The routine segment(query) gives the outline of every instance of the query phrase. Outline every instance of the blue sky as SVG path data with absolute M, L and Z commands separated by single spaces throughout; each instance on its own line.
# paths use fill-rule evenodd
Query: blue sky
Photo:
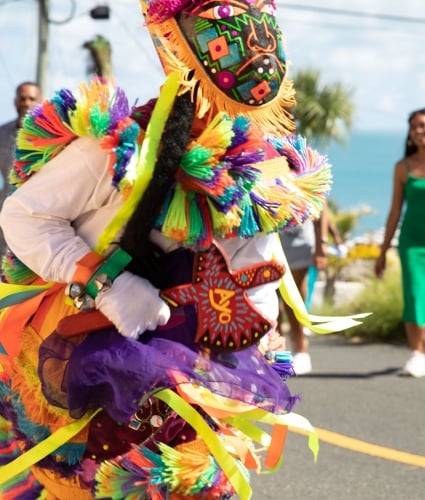
M 289 76 L 297 69 L 314 68 L 320 71 L 323 83 L 341 82 L 352 92 L 356 109 L 355 128 L 361 130 L 405 130 L 407 114 L 413 109 L 425 106 L 425 0 L 345 0 L 342 6 L 341 0 L 299 0 L 293 3 L 277 0 L 279 20 L 286 39 L 287 53 L 290 64 Z M 93 21 L 87 12 L 100 2 L 93 0 L 75 0 L 77 11 L 73 20 L 64 24 L 50 24 L 49 35 L 50 48 L 49 53 L 48 96 L 59 87 L 76 88 L 79 82 L 86 79 L 87 50 L 80 46 L 98 33 L 108 38 L 113 46 L 113 68 L 119 85 L 125 89 L 132 104 L 137 99 L 142 102 L 156 95 L 164 77 L 149 37 L 143 27 L 138 0 L 110 0 L 111 18 L 106 21 Z M 23 80 L 35 79 L 37 55 L 38 0 L 0 0 L 0 94 L 2 98 L 0 108 L 0 124 L 14 117 L 13 96 L 15 86 Z M 348 10 L 357 12 L 423 19 L 418 23 L 384 20 L 293 9 L 291 5 Z M 70 12 L 72 0 L 50 0 L 50 16 L 56 20 L 64 20 Z

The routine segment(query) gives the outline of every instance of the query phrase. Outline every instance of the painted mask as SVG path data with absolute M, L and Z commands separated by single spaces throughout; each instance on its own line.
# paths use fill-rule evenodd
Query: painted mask
M 176 21 L 190 48 L 213 84 L 235 102 L 252 106 L 261 106 L 275 98 L 278 93 L 286 72 L 286 62 L 281 31 L 276 21 L 274 2 L 270 0 L 231 0 L 224 2 L 209 0 L 199 4 L 195 2 L 176 16 Z
M 289 109 L 295 104 L 292 82 L 286 78 L 286 62 L 283 37 L 275 15 L 275 0 L 140 0 L 148 28 L 166 74 L 178 73 L 181 83 L 181 92 L 190 91 L 195 100 L 197 116 L 210 118 L 217 110 L 223 111 L 232 117 L 242 114 L 267 129 L 286 134 L 295 129 Z

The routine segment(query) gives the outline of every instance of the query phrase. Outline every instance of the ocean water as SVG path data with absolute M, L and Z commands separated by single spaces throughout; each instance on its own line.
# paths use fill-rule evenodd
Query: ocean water
M 333 184 L 330 199 L 335 202 L 340 210 L 350 210 L 365 206 L 369 207 L 374 213 L 360 217 L 356 226 L 353 231 L 353 237 L 377 231 L 384 227 L 391 202 L 394 164 L 403 157 L 405 136 L 403 132 L 354 131 L 344 145 L 331 144 L 325 151 L 333 168 Z

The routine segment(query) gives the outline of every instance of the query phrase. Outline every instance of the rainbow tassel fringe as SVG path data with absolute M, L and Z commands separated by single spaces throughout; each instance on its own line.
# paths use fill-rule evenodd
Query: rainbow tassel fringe
M 192 442 L 172 448 L 163 443 L 158 443 L 159 453 L 155 452 L 145 447 L 135 447 L 118 461 L 111 461 L 103 463 L 96 474 L 96 498 L 106 498 L 131 500 L 140 499 L 164 500 L 168 498 L 171 493 L 190 496 L 196 495 L 197 498 L 221 498 L 223 494 L 233 495 L 234 491 L 215 461 L 202 443 Z
M 19 498 L 39 498 L 43 488 L 36 480 L 30 470 L 26 470 L 1 486 L 0 487 L 0 498 L 3 500 L 15 500 Z M 11 424 L 0 416 L 0 465 L 4 465 L 12 461 L 22 453 L 13 434 Z
M 250 237 L 259 232 L 270 233 L 304 223 L 307 218 L 318 218 L 332 181 L 330 166 L 326 157 L 307 146 L 305 139 L 299 136 L 281 137 L 266 137 L 260 143 L 247 119 L 231 121 L 225 114 L 219 114 L 199 138 L 191 143 L 183 156 L 175 185 L 163 206 L 162 212 L 157 220 L 157 230 L 185 245 L 193 245 L 197 247 L 207 247 L 216 235 Z M 282 166 L 273 179 L 263 178 L 263 166 L 268 162 L 260 145 L 272 144 L 274 151 L 282 156 Z M 282 167 L 286 160 L 290 166 L 289 172 Z M 203 216 L 203 227 L 199 223 L 199 213 Z M 233 149 L 243 145 L 236 154 L 232 154 Z M 196 203 L 198 210 L 193 209 Z
M 90 85 L 82 83 L 79 88 L 79 96 L 75 97 L 69 89 L 59 90 L 50 101 L 46 100 L 29 113 L 17 138 L 16 160 L 9 179 L 12 189 L 16 189 L 48 161 L 53 158 L 77 137 L 90 136 L 104 140 L 104 144 L 112 158 L 111 162 L 113 170 L 113 182 L 117 187 L 125 175 L 126 167 L 136 147 L 135 142 L 139 132 L 139 126 L 129 117 L 130 113 L 127 99 L 123 91 L 118 88 L 114 89 L 98 80 L 93 80 Z
M 155 227 L 179 243 L 201 249 L 210 246 L 215 236 L 251 237 L 257 233 L 271 233 L 303 223 L 308 218 L 317 218 L 330 189 L 331 181 L 330 167 L 326 158 L 308 146 L 304 138 L 297 136 L 284 137 L 268 136 L 264 137 L 248 118 L 239 116 L 232 120 L 226 113 L 219 113 L 202 133 L 188 145 L 176 175 L 176 181 L 165 201 Z M 137 123 L 131 118 L 127 100 L 122 90 L 110 87 L 95 79 L 90 86 L 81 84 L 78 98 L 67 89 L 59 90 L 51 101 L 45 101 L 27 116 L 17 140 L 16 163 L 10 174 L 10 182 L 14 190 L 76 138 L 87 135 L 98 138 L 110 157 L 110 168 L 113 186 L 120 190 L 124 197 L 128 196 L 139 172 L 139 142 L 143 135 Z M 19 284 L 28 284 L 36 277 L 15 257 L 10 255 L 3 259 L 3 281 Z M 273 178 L 265 178 L 263 170 L 268 160 L 266 148 L 273 148 L 273 155 L 281 155 L 282 168 L 276 171 Z M 288 162 L 292 170 L 283 168 Z
M 113 88 L 95 78 L 89 85 L 82 83 L 79 88 L 79 95 L 75 96 L 69 89 L 59 90 L 52 99 L 44 101 L 27 115 L 17 137 L 16 160 L 9 174 L 9 181 L 13 192 L 50 160 L 57 156 L 65 147 L 78 137 L 89 136 L 100 139 L 101 146 L 108 152 L 113 186 L 120 190 L 123 194 L 127 194 L 132 181 L 126 178 L 127 170 L 137 148 L 137 139 L 140 133 L 140 129 L 136 122 L 130 118 L 130 111 L 127 99 L 123 91 L 118 88 Z M 2 259 L 2 280 L 8 283 L 28 284 L 37 276 L 14 256 L 10 254 Z

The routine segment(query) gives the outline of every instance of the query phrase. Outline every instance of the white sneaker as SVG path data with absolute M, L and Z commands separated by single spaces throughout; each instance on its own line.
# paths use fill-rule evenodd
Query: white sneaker
M 311 336 L 313 332 L 307 327 L 303 327 L 303 334 L 306 336 Z
M 310 373 L 312 370 L 311 358 L 308 352 L 300 352 L 298 353 L 294 353 L 292 356 L 293 368 L 296 375 L 302 375 Z
M 405 375 L 411 376 L 417 378 L 425 376 L 425 354 L 415 350 L 411 354 L 409 358 L 403 368 L 402 373 Z

